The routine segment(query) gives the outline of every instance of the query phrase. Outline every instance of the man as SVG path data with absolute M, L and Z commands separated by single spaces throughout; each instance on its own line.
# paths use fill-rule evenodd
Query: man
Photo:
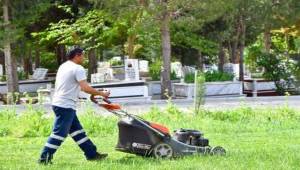
M 55 118 L 54 126 L 52 132 L 47 141 L 42 151 L 40 158 L 38 162 L 42 164 L 47 164 L 51 162 L 53 155 L 68 135 L 68 133 L 79 146 L 85 155 L 87 160 L 100 160 L 108 156 L 106 155 L 108 154 L 98 153 L 96 147 L 89 138 L 88 138 L 79 121 L 76 114 L 76 103 L 80 90 L 93 95 L 99 95 L 104 97 L 108 97 L 111 93 L 108 91 L 98 91 L 94 88 L 90 87 L 86 80 L 86 74 L 84 68 L 79 64 L 82 64 L 84 60 L 84 56 L 82 48 L 75 48 L 68 53 L 67 56 L 69 60 L 62 64 L 59 68 L 57 73 L 55 86 L 55 90 L 52 102 L 52 107 L 56 117 Z

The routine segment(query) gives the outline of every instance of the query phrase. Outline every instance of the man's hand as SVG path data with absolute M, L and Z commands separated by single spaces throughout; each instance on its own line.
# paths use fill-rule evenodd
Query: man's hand
M 108 98 L 110 94 L 110 91 L 108 90 L 102 90 L 104 91 L 99 91 L 101 92 L 103 97 L 106 98 Z
M 89 94 L 95 95 L 99 95 L 105 97 L 103 98 L 107 98 L 110 94 L 110 91 L 106 90 L 99 91 L 93 88 L 88 84 L 86 80 L 83 80 L 79 82 L 79 84 L 81 88 L 81 90 Z

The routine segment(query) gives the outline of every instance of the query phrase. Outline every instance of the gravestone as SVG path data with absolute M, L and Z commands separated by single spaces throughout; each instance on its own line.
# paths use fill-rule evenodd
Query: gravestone
M 196 70 L 194 67 L 188 66 L 184 66 L 182 69 L 184 75 L 189 74 L 195 73 L 195 69 Z
M 103 83 L 105 81 L 104 76 L 104 74 L 100 73 L 94 73 L 96 74 L 91 74 L 91 83 Z
M 3 76 L 3 67 L 0 63 L 0 76 Z
M 99 62 L 98 61 L 97 68 L 110 68 L 110 63 L 108 62 Z
M 113 72 L 112 68 L 97 68 L 98 77 L 99 76 L 103 76 L 104 80 L 104 81 L 108 81 L 113 79 L 114 78 L 113 76 Z
M 125 80 L 128 81 L 138 81 L 139 79 L 139 69 L 138 60 L 136 59 L 126 59 L 125 62 Z
M 234 74 L 235 77 L 239 77 L 239 64 L 227 63 L 226 64 L 225 63 L 223 67 L 224 71 L 224 72 L 232 74 Z
M 139 71 L 142 72 L 148 72 L 149 70 L 149 62 L 146 60 L 140 60 L 139 63 Z
M 37 68 L 34 72 L 32 76 L 32 79 L 37 80 L 44 80 L 46 77 L 46 75 L 48 71 L 48 69 L 42 68 Z
M 183 68 L 181 63 L 179 62 L 174 62 L 172 63 L 171 64 L 171 71 L 174 72 L 175 72 L 177 78 L 182 78 L 183 76 Z

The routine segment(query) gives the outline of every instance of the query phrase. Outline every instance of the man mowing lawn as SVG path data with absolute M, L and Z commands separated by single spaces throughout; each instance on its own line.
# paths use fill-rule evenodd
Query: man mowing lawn
M 46 164 L 50 163 L 53 156 L 56 151 L 68 135 L 69 134 L 78 145 L 84 153 L 87 160 L 100 160 L 108 156 L 106 154 L 97 152 L 97 148 L 87 136 L 80 123 L 77 117 L 76 112 L 76 103 L 80 90 L 90 94 L 103 96 L 104 97 L 108 97 L 111 93 L 108 91 L 98 91 L 94 88 L 90 87 L 86 80 L 86 76 L 84 68 L 80 65 L 84 62 L 84 54 L 82 48 L 75 48 L 68 53 L 67 56 L 69 60 L 62 64 L 59 68 L 57 73 L 55 86 L 55 90 L 52 102 L 52 107 L 55 114 L 55 120 L 53 129 L 51 134 L 48 138 L 47 142 L 44 147 L 41 154 L 40 159 L 37 161 L 42 164 Z

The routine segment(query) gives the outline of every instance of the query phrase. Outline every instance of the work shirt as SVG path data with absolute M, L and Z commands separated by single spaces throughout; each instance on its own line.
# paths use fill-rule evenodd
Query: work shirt
M 52 101 L 52 105 L 64 108 L 71 108 L 75 110 L 76 110 L 76 103 L 78 99 L 80 88 L 79 82 L 83 80 L 86 80 L 86 74 L 84 68 L 80 65 L 68 60 L 59 67 L 56 77 L 55 88 L 55 90 Z

